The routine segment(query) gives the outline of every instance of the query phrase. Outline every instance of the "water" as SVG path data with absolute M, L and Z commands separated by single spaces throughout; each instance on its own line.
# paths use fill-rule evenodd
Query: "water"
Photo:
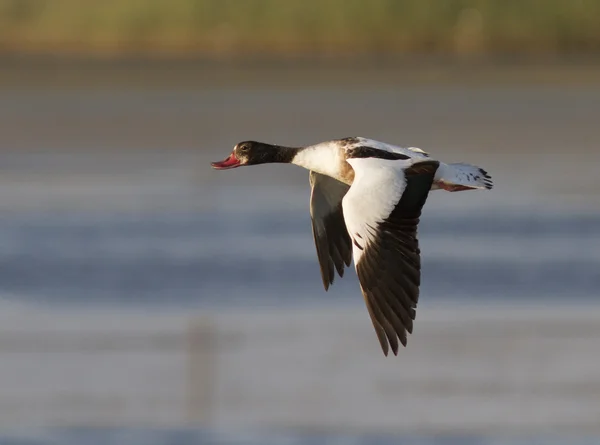
M 202 306 L 255 305 L 287 305 L 319 302 L 324 298 L 306 209 L 284 213 L 272 208 L 268 211 L 236 213 L 188 211 L 132 214 L 104 213 L 100 216 L 84 213 L 5 215 L 0 219 L 0 239 L 4 245 L 0 260 L 0 283 L 5 294 L 18 296 L 21 301 L 83 305 L 90 304 Z M 540 214 L 470 215 L 463 212 L 445 213 L 432 209 L 424 214 L 420 232 L 423 255 L 423 297 L 430 301 L 460 299 L 488 302 L 503 300 L 553 301 L 568 293 L 570 300 L 593 300 L 600 283 L 600 215 L 559 214 L 555 215 Z M 356 275 L 351 270 L 343 280 L 338 280 L 326 299 L 330 302 L 360 301 Z M 263 194 L 268 191 L 256 187 L 249 194 Z
M 491 437 L 460 435 L 453 437 L 441 437 L 391 436 L 374 434 L 354 435 L 312 433 L 291 431 L 268 434 L 263 432 L 247 431 L 229 432 L 191 429 L 187 430 L 152 430 L 124 429 L 112 430 L 87 428 L 65 429 L 45 432 L 46 436 L 42 439 L 29 436 L 0 439 L 1 445 L 31 445 L 54 444 L 68 445 L 83 444 L 146 445 L 186 445 L 190 444 L 209 445 L 312 445 L 322 444 L 343 445 L 388 445 L 400 443 L 407 445 L 561 445 L 565 444 L 582 445 L 596 445 L 598 440 L 591 437 L 568 436 L 561 438 L 543 437 L 537 438 Z
M 497 185 L 492 192 L 432 193 L 424 211 L 420 232 L 423 261 L 422 301 L 428 305 L 521 304 L 546 306 L 577 303 L 597 309 L 600 261 L 600 202 L 597 197 L 599 91 L 595 89 L 418 87 L 383 88 L 258 90 L 201 88 L 196 90 L 7 92 L 0 97 L 0 294 L 4 303 L 66 312 L 74 308 L 152 310 L 268 308 L 285 309 L 335 307 L 364 305 L 352 269 L 326 293 L 322 288 L 310 227 L 307 172 L 287 166 L 263 166 L 218 173 L 209 169 L 209 161 L 224 158 L 235 143 L 246 138 L 300 145 L 329 138 L 357 135 L 420 146 L 447 161 L 468 161 L 487 168 Z M 274 443 L 364 443 L 465 444 L 593 443 L 580 438 L 507 438 L 488 433 L 475 419 L 472 428 L 484 434 L 464 437 L 422 435 L 391 437 L 363 432 L 321 434 L 289 431 L 259 434 L 173 429 L 71 429 L 42 431 L 38 437 L 29 433 L 18 439 L 5 436 L 4 443 Z

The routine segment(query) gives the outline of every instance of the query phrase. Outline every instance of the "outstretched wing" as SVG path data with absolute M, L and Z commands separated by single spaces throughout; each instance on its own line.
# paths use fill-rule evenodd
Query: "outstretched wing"
M 313 233 L 324 286 L 326 291 L 334 281 L 335 275 L 334 266 L 340 276 L 343 276 L 345 266 L 350 266 L 352 258 L 352 250 L 350 238 L 347 231 L 342 208 L 342 199 L 349 190 L 349 186 L 331 177 L 311 171 L 309 178 L 311 186 L 310 212 L 311 216 Z
M 421 264 L 417 228 L 423 205 L 427 199 L 439 162 L 427 160 L 393 160 L 370 157 L 366 158 L 347 159 L 355 171 L 355 180 L 343 200 L 343 210 L 347 228 L 353 244 L 353 257 L 365 302 L 383 351 L 387 357 L 390 345 L 394 354 L 398 353 L 398 339 L 406 347 L 407 333 L 412 333 L 419 293 Z

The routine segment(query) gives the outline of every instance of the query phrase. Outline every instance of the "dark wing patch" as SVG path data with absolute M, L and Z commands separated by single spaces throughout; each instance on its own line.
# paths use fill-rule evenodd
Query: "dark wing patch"
M 350 145 L 354 145 L 358 143 L 359 141 L 360 140 L 356 137 L 345 137 L 347 138 L 338 139 L 337 141 L 342 147 L 346 147 Z
M 311 171 L 310 176 L 310 182 L 312 187 L 311 198 L 311 215 L 312 227 L 323 283 L 326 291 L 332 283 L 333 285 L 336 270 L 340 277 L 343 277 L 345 266 L 350 266 L 352 258 L 352 243 L 345 224 L 342 207 L 342 199 L 348 190 L 349 186 L 334 179 Z
M 481 168 L 479 168 L 479 170 L 480 174 L 484 177 L 483 181 L 486 188 L 486 189 L 490 190 L 493 188 L 493 184 L 491 176 L 489 175 L 487 171 Z M 482 179 L 480 178 L 475 178 L 478 179 Z
M 405 170 L 407 185 L 401 198 L 388 218 L 371 229 L 375 235 L 375 241 L 366 245 L 356 268 L 367 307 L 383 351 L 387 357 L 390 345 L 394 354 L 398 354 L 398 339 L 404 347 L 407 343 L 407 333 L 412 333 L 419 293 L 421 264 L 419 244 L 417 237 L 417 228 L 422 209 L 427 199 L 439 163 L 435 161 L 423 161 Z
M 347 148 L 346 153 L 347 158 L 377 158 L 391 160 L 405 160 L 410 158 L 409 156 L 399 153 L 391 152 L 367 146 L 357 146 L 359 147 Z

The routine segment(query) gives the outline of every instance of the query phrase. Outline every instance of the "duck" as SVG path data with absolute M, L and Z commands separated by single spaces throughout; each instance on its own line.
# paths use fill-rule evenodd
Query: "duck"
M 445 163 L 435 159 L 421 148 L 398 146 L 362 137 L 347 137 L 299 147 L 284 146 L 249 140 L 236 144 L 228 157 L 222 161 L 210 163 L 215 170 L 226 170 L 246 166 L 273 163 L 292 164 L 309 170 L 310 198 L 310 213 L 313 236 L 323 284 L 326 292 L 332 284 L 337 274 L 341 278 L 353 261 L 366 307 L 383 353 L 387 357 L 390 349 L 397 357 L 400 344 L 406 348 L 408 335 L 412 334 L 421 283 L 421 254 L 417 232 L 422 211 L 431 190 L 444 190 L 450 192 L 473 190 L 492 190 L 493 184 L 491 176 L 481 167 L 465 163 Z

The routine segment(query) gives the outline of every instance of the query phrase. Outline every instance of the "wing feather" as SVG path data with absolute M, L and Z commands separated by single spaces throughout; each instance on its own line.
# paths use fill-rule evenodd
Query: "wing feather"
M 334 281 L 335 271 L 343 278 L 345 266 L 350 266 L 352 258 L 352 243 L 346 227 L 342 206 L 342 200 L 349 189 L 349 186 L 328 176 L 311 171 L 309 179 L 312 188 L 311 193 L 310 210 L 313 234 L 324 287 L 326 291 Z
M 407 342 L 407 334 L 412 333 L 419 293 L 421 270 L 420 250 L 417 235 L 417 229 L 422 209 L 428 196 L 439 162 L 429 160 L 397 160 L 363 158 L 349 160 L 355 171 L 354 183 L 343 200 L 343 211 L 350 236 L 354 244 L 353 253 L 357 273 L 368 310 L 383 351 L 386 356 L 390 347 L 396 356 L 398 352 L 398 339 L 404 347 Z

